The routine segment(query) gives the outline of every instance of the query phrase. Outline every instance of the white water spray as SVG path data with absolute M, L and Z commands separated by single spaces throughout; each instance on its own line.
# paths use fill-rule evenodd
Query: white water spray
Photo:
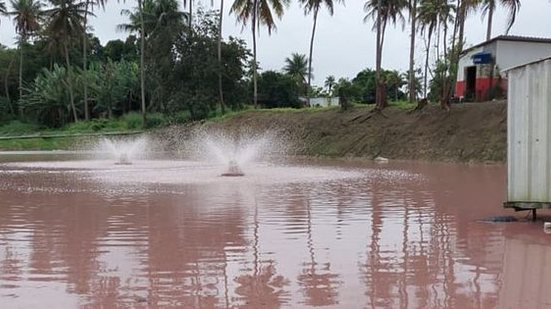
M 121 165 L 129 165 L 133 163 L 131 161 L 144 158 L 147 152 L 147 147 L 148 143 L 146 137 L 139 137 L 141 138 L 129 139 L 110 139 L 106 138 L 102 139 L 97 148 L 98 152 L 104 153 L 108 153 L 110 159 L 116 160 L 114 164 Z

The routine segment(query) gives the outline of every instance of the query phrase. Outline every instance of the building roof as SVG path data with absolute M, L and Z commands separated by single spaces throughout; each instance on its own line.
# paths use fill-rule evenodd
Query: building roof
M 551 44 L 551 38 L 528 37 L 524 36 L 502 35 L 493 38 L 489 40 L 478 44 L 463 50 L 461 54 L 464 54 L 469 52 L 473 49 L 490 44 L 496 41 L 512 41 L 516 42 L 539 43 L 546 43 Z

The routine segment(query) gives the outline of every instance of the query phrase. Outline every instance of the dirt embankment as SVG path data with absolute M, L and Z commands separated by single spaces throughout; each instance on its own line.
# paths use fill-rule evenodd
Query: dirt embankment
M 366 108 L 356 108 L 342 112 L 337 109 L 313 112 L 308 110 L 293 112 L 245 112 L 216 123 L 208 123 L 203 125 L 228 130 L 246 127 L 258 132 L 267 131 L 277 131 L 289 138 L 293 142 L 292 152 L 297 155 L 372 158 L 380 156 L 392 159 L 449 161 L 462 162 L 504 162 L 506 158 L 507 110 L 505 101 L 485 103 L 454 105 L 448 113 L 435 106 L 427 106 L 424 110 L 413 112 L 390 107 L 381 113 L 375 113 Z

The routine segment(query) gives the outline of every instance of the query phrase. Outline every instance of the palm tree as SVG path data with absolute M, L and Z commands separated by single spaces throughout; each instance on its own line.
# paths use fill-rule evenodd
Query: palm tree
M 180 27 L 172 22 L 179 21 L 183 19 L 184 14 L 178 11 L 178 3 L 173 0 L 139 0 L 137 10 L 133 12 L 128 10 L 123 10 L 122 14 L 128 16 L 130 21 L 128 24 L 121 24 L 117 28 L 131 32 L 139 32 L 141 37 L 140 58 L 140 67 L 141 101 L 144 127 L 146 125 L 147 117 L 146 119 L 145 86 L 145 50 L 146 40 L 166 34 L 167 27 Z
M 310 46 L 308 62 L 308 89 L 311 89 L 312 68 L 313 50 L 315 33 L 316 29 L 318 13 L 323 3 L 327 8 L 331 16 L 334 14 L 334 2 L 342 3 L 342 0 L 299 0 L 304 6 L 304 10 L 305 14 L 313 13 L 313 25 L 311 37 L 310 42 Z M 307 101 L 308 105 L 310 105 L 310 97 L 308 94 Z
M 417 18 L 420 24 L 421 31 L 427 35 L 427 44 L 424 75 L 424 96 L 427 97 L 427 92 L 429 60 L 431 41 L 433 35 L 438 26 L 442 26 L 447 27 L 448 23 L 452 20 L 452 14 L 455 10 L 455 6 L 446 0 L 422 0 L 418 9 Z
M 42 6 L 39 1 L 31 0 L 11 0 L 12 11 L 11 11 L 6 14 L 13 16 L 16 31 L 19 35 L 19 50 L 20 54 L 19 69 L 19 98 L 21 99 L 23 95 L 23 66 L 24 50 L 23 48 L 29 37 L 39 30 L 42 11 L 41 10 Z M 19 112 L 22 112 L 21 108 Z
M 331 75 L 327 77 L 325 81 L 324 86 L 327 87 L 328 94 L 331 96 L 332 96 L 332 91 L 336 81 L 335 77 L 332 75 Z
M 225 113 L 225 106 L 223 93 L 222 72 L 223 68 L 222 61 L 222 32 L 224 5 L 224 0 L 220 0 L 219 19 L 218 37 L 217 48 L 219 72 L 218 73 L 219 91 L 219 95 L 220 105 L 222 113 Z M 189 16 L 190 20 L 191 20 L 191 15 Z
M 77 37 L 80 37 L 85 30 L 83 27 L 86 14 L 93 15 L 86 7 L 86 3 L 75 0 L 49 0 L 53 7 L 45 12 L 48 18 L 49 23 L 47 27 L 47 32 L 54 37 L 57 41 L 61 43 L 64 51 L 67 70 L 67 81 L 69 90 L 70 100 L 74 121 L 78 123 L 78 117 L 74 100 L 74 95 L 71 64 L 70 62 L 68 45 L 71 40 Z
M 383 51 L 384 37 L 388 22 L 391 22 L 394 26 L 399 21 L 403 26 L 405 22 L 403 11 L 407 6 L 408 4 L 407 0 L 367 0 L 364 6 L 364 10 L 368 12 L 363 22 L 366 22 L 371 17 L 375 23 L 373 27 L 377 34 L 376 45 L 376 81 L 377 85 L 376 90 L 376 108 L 380 110 L 386 107 L 387 103 L 384 95 L 386 91 L 383 79 L 381 75 L 382 51 Z
M 517 12 L 520 10 L 520 4 L 521 6 L 520 0 L 482 0 L 482 4 L 483 14 L 487 14 L 488 18 L 487 30 L 487 34 L 486 39 L 489 40 L 491 39 L 493 16 L 498 1 L 503 6 L 507 9 L 509 13 L 506 31 L 508 33 L 515 21 Z
M 188 7 L 189 10 L 188 15 L 188 25 L 190 32 L 192 28 L 192 24 L 193 6 L 193 0 L 183 0 L 183 7 L 189 6 Z M 223 0 L 221 0 L 221 7 L 222 7 L 221 11 L 223 11 Z
M 274 16 L 272 10 L 278 18 L 281 18 L 284 12 L 284 8 L 288 6 L 291 0 L 235 0 L 229 12 L 236 14 L 238 22 L 241 22 L 245 28 L 250 19 L 253 41 L 253 60 L 252 64 L 253 68 L 253 100 L 255 108 L 257 107 L 258 95 L 257 80 L 258 70 L 256 40 L 256 31 L 258 26 L 262 24 L 266 26 L 269 34 L 276 29 Z
M 89 120 L 88 92 L 88 83 L 86 79 L 87 75 L 87 58 L 88 54 L 87 47 L 88 39 L 86 29 L 87 31 L 88 15 L 86 12 L 91 11 L 93 11 L 95 6 L 100 6 L 105 9 L 105 4 L 107 0 L 85 0 L 86 5 L 85 8 L 84 22 L 83 26 L 84 30 L 83 35 L 83 70 L 85 79 L 83 83 L 84 87 L 83 98 L 84 104 L 84 108 L 85 120 Z
M 409 101 L 414 102 L 416 98 L 417 91 L 415 89 L 415 73 L 414 69 L 415 63 L 414 64 L 415 48 L 415 40 L 417 32 L 416 30 L 417 14 L 417 8 L 418 4 L 417 0 L 409 0 L 409 7 L 411 24 L 410 41 L 410 48 L 409 71 L 409 78 L 408 82 L 409 96 Z
M 145 87 L 145 47 L 146 27 L 144 15 L 147 7 L 147 11 L 151 11 L 152 1 L 145 0 L 138 0 L 137 13 L 132 13 L 127 10 L 123 10 L 121 14 L 129 15 L 130 23 L 128 24 L 119 25 L 118 28 L 128 31 L 138 32 L 140 35 L 140 79 L 141 101 L 141 105 L 143 120 L 143 126 L 146 126 L 147 117 L 146 114 Z
M 469 13 L 475 10 L 479 4 L 481 0 L 457 0 L 457 4 L 456 6 L 457 10 L 455 19 L 456 19 L 455 23 L 457 28 L 459 32 L 458 37 L 458 42 L 459 46 L 458 50 L 458 54 L 462 52 L 464 41 L 464 31 L 465 23 Z
M 285 58 L 285 65 L 282 70 L 288 75 L 292 77 L 300 88 L 304 90 L 304 94 L 308 96 L 308 87 L 307 80 L 309 76 L 308 64 L 309 62 L 307 56 L 302 54 L 294 53 L 289 57 Z

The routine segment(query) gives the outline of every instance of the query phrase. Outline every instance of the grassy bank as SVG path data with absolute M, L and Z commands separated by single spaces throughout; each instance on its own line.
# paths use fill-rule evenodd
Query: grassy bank
M 374 112 L 372 106 L 355 106 L 349 110 L 343 111 L 336 107 L 303 109 L 248 110 L 217 115 L 205 121 L 158 128 L 150 132 L 151 138 L 162 142 L 166 150 L 174 150 L 185 141 L 186 134 L 199 127 L 241 132 L 245 128 L 251 132 L 273 131 L 283 134 L 292 146 L 288 152 L 297 155 L 337 157 L 355 157 L 371 159 L 379 155 L 391 159 L 448 161 L 461 162 L 504 162 L 506 157 L 506 102 L 498 102 L 454 105 L 448 113 L 437 106 L 428 106 L 421 111 L 412 111 L 413 105 L 403 102 L 390 106 L 381 113 Z M 103 125 L 99 130 L 88 123 L 75 124 L 66 130 L 54 131 L 40 131 L 41 134 L 64 133 L 77 134 L 76 136 L 50 137 L 29 137 L 21 139 L 0 140 L 0 150 L 39 150 L 70 149 L 93 135 L 110 134 L 115 128 L 120 134 L 130 132 L 131 126 L 123 122 L 116 125 Z
M 32 123 L 21 122 L 17 120 L 6 122 L 0 126 L 0 150 L 4 151 L 19 150 L 66 150 L 73 149 L 85 139 L 87 140 L 98 136 L 116 134 L 129 134 L 143 130 L 143 118 L 141 114 L 137 113 L 129 113 L 119 118 L 109 119 L 97 119 L 73 123 L 61 128 L 45 128 Z M 149 125 L 151 128 L 164 126 L 167 122 L 164 116 L 160 114 L 150 114 L 148 120 Z
M 338 157 L 357 157 L 371 159 L 379 155 L 392 159 L 467 162 L 504 162 L 506 157 L 507 110 L 505 102 L 492 102 L 454 105 L 449 112 L 445 111 L 434 105 L 428 106 L 421 111 L 413 111 L 413 105 L 404 102 L 392 105 L 381 113 L 376 112 L 370 107 L 355 107 L 346 111 L 341 111 L 337 108 L 320 109 L 315 112 L 311 110 L 275 111 L 251 111 L 228 116 L 218 121 L 208 122 L 203 125 L 225 130 L 241 130 L 246 127 L 256 131 L 274 131 L 281 132 L 293 143 L 291 153 L 298 155 Z
M 43 150 L 70 150 L 81 144 L 83 139 L 88 139 L 104 135 L 120 135 L 129 134 L 143 130 L 143 116 L 138 113 L 131 113 L 115 119 L 97 119 L 70 124 L 64 127 L 55 129 L 42 127 L 35 124 L 16 121 L 7 122 L 0 126 L 0 151 Z M 313 108 L 309 109 L 278 108 L 274 109 L 254 109 L 250 107 L 239 111 L 230 111 L 223 114 L 218 111 L 211 113 L 205 121 L 209 123 L 222 123 L 240 115 L 252 113 L 263 114 L 315 113 L 332 110 L 338 110 L 338 107 Z M 167 126 L 183 124 L 191 122 L 189 113 L 180 113 L 169 117 L 159 114 L 148 114 L 148 130 L 157 129 Z
M 72 123 L 60 128 L 48 128 L 32 123 L 23 122 L 16 120 L 0 123 L 0 137 L 4 137 L 28 135 L 63 135 L 74 134 L 97 133 L 122 132 L 140 130 L 143 128 L 143 118 L 141 114 L 137 113 L 130 113 L 118 118 L 108 119 L 95 119 L 88 121 L 80 121 L 76 123 Z M 150 114 L 148 117 L 148 126 L 152 128 L 162 126 L 168 123 L 165 117 L 161 114 Z
M 30 138 L 22 139 L 0 140 L 0 150 L 4 151 L 25 150 L 67 150 L 71 149 L 79 142 L 79 138 L 75 137 L 65 137 L 61 138 Z

